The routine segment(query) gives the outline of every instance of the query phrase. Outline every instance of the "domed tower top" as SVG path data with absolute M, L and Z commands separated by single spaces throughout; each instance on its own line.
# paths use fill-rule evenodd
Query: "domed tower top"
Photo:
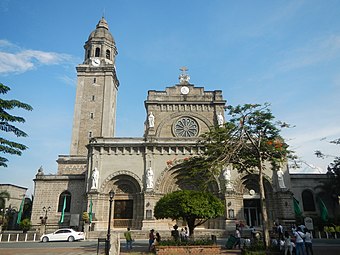
M 118 53 L 116 47 L 114 39 L 111 33 L 110 34 L 108 23 L 103 16 L 98 23 L 95 30 L 92 31 L 84 45 L 85 51 L 85 57 L 84 64 L 90 64 L 93 59 L 97 58 L 101 60 L 107 64 L 115 64 L 115 57 Z

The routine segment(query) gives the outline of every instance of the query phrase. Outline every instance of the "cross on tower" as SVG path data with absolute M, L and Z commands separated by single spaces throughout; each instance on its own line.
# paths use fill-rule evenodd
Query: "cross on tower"
M 184 73 L 189 70 L 187 67 L 184 66 L 179 69 L 180 70 L 182 71 L 182 74 L 186 74 Z

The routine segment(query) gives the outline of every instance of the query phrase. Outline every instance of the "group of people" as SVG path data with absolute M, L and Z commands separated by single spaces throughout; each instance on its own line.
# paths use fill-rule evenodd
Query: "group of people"
M 290 255 L 294 254 L 293 253 L 293 249 L 295 246 L 295 254 L 298 255 L 313 255 L 312 240 L 313 239 L 311 231 L 307 229 L 304 225 L 301 225 L 297 227 L 293 224 L 290 235 L 289 231 L 284 231 L 283 227 L 281 224 L 277 224 L 278 242 L 279 240 L 280 247 L 284 248 L 284 254 L 287 255 L 289 251 Z
M 151 229 L 149 235 L 149 248 L 148 246 L 149 252 L 155 251 L 155 247 L 158 245 L 161 240 L 161 237 L 159 233 L 157 232 L 155 233 L 154 229 Z
M 171 230 L 171 235 L 175 241 L 187 241 L 189 237 L 189 232 L 187 227 L 182 228 L 180 232 L 178 229 L 178 226 L 174 224 L 172 232 Z M 160 234 L 153 229 L 151 229 L 149 233 L 149 246 L 148 248 L 149 252 L 154 252 L 156 247 L 160 242 L 161 238 Z M 132 247 L 133 237 L 132 239 L 130 228 L 129 229 L 128 227 L 126 232 L 124 232 L 124 236 L 126 240 L 126 248 L 127 250 L 132 249 Z
M 171 235 L 176 242 L 179 241 L 184 242 L 188 240 L 189 236 L 189 232 L 187 227 L 182 228 L 180 232 L 178 229 L 179 227 L 176 225 L 174 225 L 173 228 L 172 232 L 171 230 Z

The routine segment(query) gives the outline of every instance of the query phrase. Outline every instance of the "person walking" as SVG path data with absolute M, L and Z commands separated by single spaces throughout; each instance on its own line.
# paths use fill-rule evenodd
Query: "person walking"
M 305 242 L 306 254 L 309 255 L 313 255 L 312 242 L 312 240 L 313 238 L 311 233 L 310 230 L 306 229 L 305 238 Z
M 293 233 L 295 234 L 294 235 L 296 239 L 295 243 L 296 245 L 296 255 L 304 255 L 304 242 L 305 234 L 302 232 L 300 227 L 297 227 L 297 231 Z
M 238 245 L 239 250 L 241 247 L 241 233 L 238 227 L 237 227 L 235 231 L 235 236 L 236 240 L 234 246 L 235 247 Z
M 152 246 L 154 242 L 155 238 L 154 233 L 154 229 L 151 229 L 149 235 L 149 247 L 148 249 L 150 253 L 152 250 Z
M 132 240 L 133 240 L 131 235 L 130 228 L 129 229 L 128 227 L 126 232 L 124 232 L 124 236 L 126 240 L 126 249 L 129 250 L 127 249 L 132 249 Z

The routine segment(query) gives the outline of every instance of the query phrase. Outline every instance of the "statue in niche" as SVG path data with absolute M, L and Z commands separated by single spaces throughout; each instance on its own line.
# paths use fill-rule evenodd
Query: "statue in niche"
M 99 172 L 97 168 L 96 166 L 92 172 L 91 181 L 92 179 L 92 184 L 91 189 L 93 189 L 97 190 L 98 188 Z
M 224 122 L 224 118 L 221 112 L 219 112 L 217 116 L 218 127 L 219 125 L 220 127 L 223 126 Z
M 153 189 L 154 185 L 154 175 L 153 171 L 151 167 L 149 167 L 146 172 L 146 188 L 149 189 Z
M 154 127 L 154 122 L 155 118 L 152 112 L 151 111 L 148 117 L 148 123 L 150 128 L 153 127 Z
M 277 172 L 278 180 L 278 184 L 281 189 L 286 189 L 286 187 L 284 181 L 284 174 L 281 167 L 280 167 L 278 171 Z
M 231 190 L 233 187 L 232 188 L 231 177 L 231 169 L 232 169 L 231 165 L 228 165 L 223 171 L 223 177 L 225 182 L 225 186 L 227 190 Z

